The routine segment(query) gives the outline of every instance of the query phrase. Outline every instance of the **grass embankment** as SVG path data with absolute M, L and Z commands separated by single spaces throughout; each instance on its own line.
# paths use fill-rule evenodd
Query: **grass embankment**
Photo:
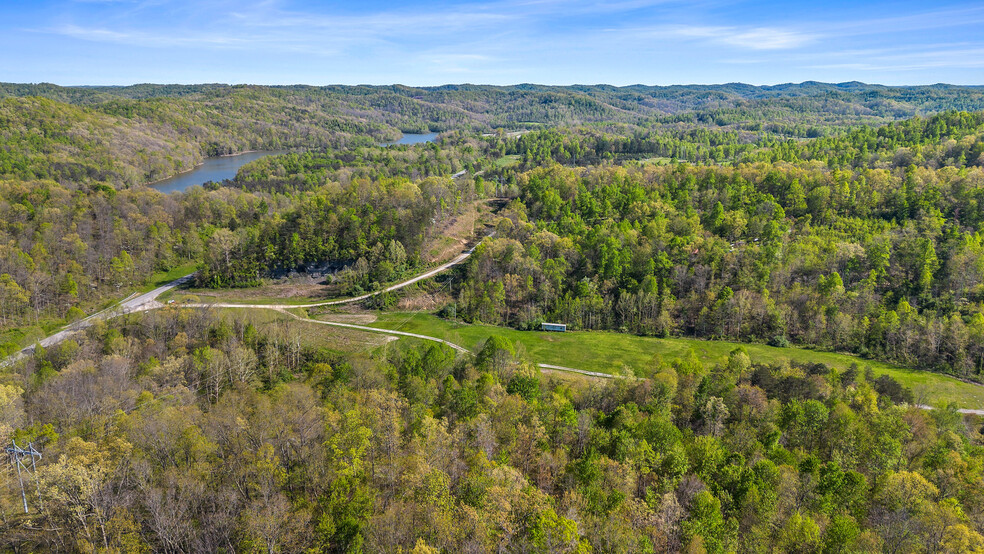
M 139 289 L 140 292 L 145 293 L 192 273 L 196 270 L 197 266 L 196 262 L 191 262 L 173 268 L 169 270 L 156 272 L 150 277 L 145 285 Z
M 784 360 L 822 363 L 843 371 L 856 362 L 861 368 L 870 367 L 876 375 L 888 374 L 912 390 L 917 396 L 933 406 L 952 401 L 965 408 L 984 408 L 984 387 L 960 381 L 946 375 L 906 368 L 849 355 L 795 348 L 778 348 L 765 345 L 677 338 L 662 339 L 602 331 L 555 333 L 517 330 L 495 326 L 455 324 L 426 313 L 383 313 L 369 326 L 413 332 L 445 339 L 477 352 L 490 335 L 498 334 L 521 346 L 533 361 L 593 371 L 612 373 L 626 368 L 638 373 L 648 366 L 656 353 L 666 362 L 685 356 L 690 349 L 695 350 L 700 359 L 708 366 L 724 362 L 731 351 L 742 345 L 754 362 L 778 363 Z
M 256 304 L 263 305 L 273 305 L 289 307 L 308 304 L 329 302 L 334 300 L 347 298 L 348 297 L 330 298 L 312 296 L 282 297 L 260 294 L 249 296 L 253 291 L 249 289 L 218 289 L 220 293 L 213 289 L 176 289 L 166 292 L 158 297 L 159 301 L 165 302 L 169 300 L 175 300 L 179 302 L 235 304 L 250 305 Z M 233 290 L 240 296 L 224 295 L 221 291 Z
M 650 157 L 648 158 L 643 158 L 638 160 L 640 165 L 645 165 L 649 164 L 654 165 L 667 165 L 672 163 L 673 159 L 666 157 Z
M 278 336 L 284 339 L 297 339 L 302 347 L 324 347 L 349 352 L 370 351 L 395 339 L 382 334 L 304 322 L 278 311 L 267 309 L 254 309 L 224 308 L 218 312 L 229 319 L 241 319 L 252 323 L 262 334 Z

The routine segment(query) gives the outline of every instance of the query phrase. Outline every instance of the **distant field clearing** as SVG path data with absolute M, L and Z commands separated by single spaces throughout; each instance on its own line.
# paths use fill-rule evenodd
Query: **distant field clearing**
M 532 361 L 608 373 L 627 368 L 636 373 L 642 373 L 657 353 L 667 362 L 686 355 L 692 347 L 705 364 L 712 365 L 725 361 L 730 351 L 740 346 L 745 347 L 754 362 L 776 363 L 785 359 L 802 362 L 820 362 L 844 371 L 854 362 L 861 368 L 870 367 L 876 375 L 887 374 L 913 390 L 918 398 L 923 397 L 928 404 L 937 405 L 947 402 L 956 402 L 963 408 L 984 408 L 984 387 L 964 382 L 946 375 L 900 367 L 849 355 L 795 348 L 778 348 L 764 345 L 676 338 L 663 339 L 602 331 L 555 333 L 524 331 L 485 325 L 454 324 L 427 313 L 390 313 L 382 313 L 370 326 L 418 333 L 445 339 L 477 352 L 489 336 L 497 334 L 521 345 Z

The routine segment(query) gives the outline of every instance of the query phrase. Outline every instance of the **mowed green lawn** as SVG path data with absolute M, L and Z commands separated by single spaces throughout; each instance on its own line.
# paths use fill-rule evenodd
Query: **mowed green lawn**
M 501 157 L 495 161 L 495 167 L 500 168 L 509 167 L 518 164 L 521 160 L 521 155 L 506 155 Z
M 198 266 L 194 263 L 188 263 L 173 268 L 167 271 L 159 271 L 154 273 L 148 280 L 147 284 L 140 288 L 140 292 L 148 292 L 156 288 L 167 284 L 177 279 L 193 273 Z
M 848 355 L 795 348 L 778 348 L 764 345 L 676 338 L 663 339 L 600 331 L 549 333 L 537 331 L 521 331 L 497 326 L 456 324 L 426 313 L 382 313 L 371 326 L 417 333 L 445 339 L 477 352 L 491 334 L 500 335 L 519 345 L 532 361 L 594 371 L 610 373 L 626 368 L 638 373 L 649 366 L 656 353 L 666 362 L 683 357 L 693 348 L 702 361 L 709 366 L 724 362 L 731 351 L 742 345 L 754 362 L 775 363 L 785 360 L 823 363 L 843 371 L 856 362 L 861 368 L 870 367 L 876 375 L 887 374 L 913 390 L 917 398 L 933 405 L 956 401 L 963 408 L 984 408 L 984 387 L 963 382 L 945 375 L 901 367 Z

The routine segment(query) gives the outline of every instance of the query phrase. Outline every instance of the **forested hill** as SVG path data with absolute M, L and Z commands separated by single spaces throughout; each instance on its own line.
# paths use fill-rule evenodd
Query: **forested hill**
M 170 176 L 193 167 L 205 157 L 259 149 L 279 149 L 367 144 L 399 136 L 397 129 L 352 115 L 330 114 L 323 110 L 254 98 L 232 96 L 200 101 L 174 98 L 137 101 L 120 99 L 83 106 L 32 96 L 0 99 L 0 179 L 52 179 L 61 182 L 105 183 L 119 187 L 141 184 Z
M 126 86 L 63 87 L 47 83 L 33 84 L 0 83 L 0 97 L 42 96 L 57 101 L 76 104 L 98 104 L 117 99 L 142 100 L 157 98 L 207 99 L 230 96 L 247 91 L 253 94 L 282 98 L 332 98 L 351 106 L 367 105 L 403 98 L 411 99 L 414 103 L 459 107 L 472 114 L 497 114 L 504 111 L 516 113 L 522 103 L 537 100 L 546 105 L 556 102 L 567 103 L 579 117 L 589 116 L 592 108 L 599 108 L 609 113 L 623 111 L 647 116 L 676 114 L 700 109 L 734 107 L 752 102 L 810 98 L 852 104 L 871 115 L 896 118 L 945 110 L 974 110 L 984 108 L 984 87 L 940 84 L 925 86 L 886 86 L 853 82 L 835 84 L 810 81 L 769 86 L 757 86 L 740 83 L 713 85 L 632 86 L 590 85 L 555 86 L 529 84 L 502 86 L 461 84 L 431 87 L 340 85 L 318 87 L 302 85 L 268 86 L 214 84 L 182 85 L 141 84 Z M 549 123 L 531 118 L 531 122 Z
M 642 128 L 672 131 L 701 128 L 739 132 L 742 142 L 822 136 L 860 125 L 878 125 L 905 118 L 947 110 L 984 110 L 984 88 L 954 86 L 888 87 L 858 83 L 829 84 L 810 82 L 762 87 L 740 84 L 656 87 L 644 86 L 613 87 L 604 85 L 557 87 L 536 85 L 496 86 L 456 85 L 422 88 L 399 86 L 333 86 L 159 85 L 147 84 L 122 87 L 60 87 L 52 84 L 0 84 L 0 178 L 106 183 L 118 187 L 145 183 L 189 169 L 204 157 L 256 149 L 343 147 L 397 138 L 400 132 L 443 131 L 453 129 L 485 132 L 546 127 L 620 123 Z
M 928 553 L 984 552 L 984 419 L 950 404 L 921 410 L 922 393 L 866 366 L 867 358 L 984 381 L 984 110 L 895 118 L 955 106 L 980 108 L 980 89 L 941 86 L 903 89 L 809 83 L 784 87 L 439 87 L 196 87 L 144 85 L 122 89 L 7 86 L 18 95 L 0 98 L 0 355 L 10 354 L 118 300 L 197 269 L 197 287 L 252 290 L 183 291 L 158 309 L 102 320 L 55 346 L 43 348 L 0 371 L 0 444 L 31 445 L 44 453 L 30 472 L 0 471 L 0 551 L 37 552 L 901 552 Z M 294 149 L 244 165 L 234 181 L 169 194 L 132 183 L 186 167 L 202 156 L 257 147 Z M 485 237 L 445 281 L 426 280 L 337 314 L 288 308 L 294 300 L 360 295 L 406 279 L 480 235 Z M 540 370 L 534 348 L 516 337 L 530 337 L 581 368 L 582 339 L 618 375 L 631 370 L 639 379 L 604 379 Z M 422 129 L 450 129 L 429 144 L 375 146 L 382 138 Z M 210 298 L 282 304 L 283 310 L 199 309 Z M 947 401 L 942 376 L 890 368 Z M 323 286 L 312 276 L 269 278 L 313 265 L 340 269 Z M 858 363 L 829 367 L 830 352 L 791 352 L 790 346 L 852 352 Z M 403 330 L 395 344 L 343 320 Z M 440 336 L 438 331 L 476 356 L 404 336 Z M 569 335 L 533 332 L 544 321 L 565 322 Z M 730 341 L 772 344 L 736 349 Z M 639 357 L 621 367 L 621 352 Z

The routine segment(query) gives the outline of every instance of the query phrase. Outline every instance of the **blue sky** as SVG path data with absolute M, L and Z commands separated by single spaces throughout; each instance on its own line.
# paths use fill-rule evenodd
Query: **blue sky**
M 0 0 L 0 82 L 51 82 L 64 85 L 141 83 L 378 84 L 436 85 L 450 83 L 511 84 L 529 82 L 547 84 L 674 84 L 739 82 L 771 84 L 809 80 L 836 82 L 853 80 L 886 84 L 984 84 L 984 2 L 879 2 L 849 1 L 777 2 L 638 0 L 485 0 L 441 2 L 423 0 L 328 2 L 277 0 Z

